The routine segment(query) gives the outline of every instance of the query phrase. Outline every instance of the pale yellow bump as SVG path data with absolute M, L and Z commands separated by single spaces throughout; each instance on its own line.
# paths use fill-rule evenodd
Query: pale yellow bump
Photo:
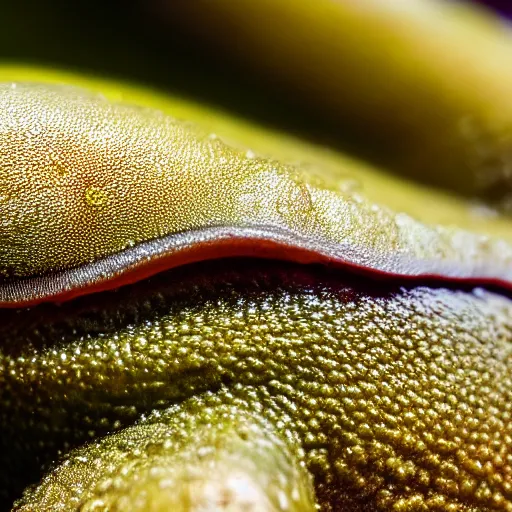
M 106 193 L 102 190 L 96 187 L 88 187 L 85 192 L 85 199 L 88 205 L 94 207 L 99 207 L 103 206 L 107 204 L 108 200 Z
M 67 175 L 68 173 L 68 171 L 66 167 L 63 163 L 59 162 L 54 162 L 52 166 L 53 169 L 56 174 L 63 177 Z

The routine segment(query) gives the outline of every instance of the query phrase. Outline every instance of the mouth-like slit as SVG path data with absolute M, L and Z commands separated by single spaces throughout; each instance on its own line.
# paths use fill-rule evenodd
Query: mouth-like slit
M 487 290 L 506 299 L 511 297 L 511 291 L 492 282 L 490 287 L 480 280 L 435 278 L 430 276 L 411 278 L 376 275 L 365 271 L 353 272 L 350 266 L 314 262 L 315 253 L 305 253 L 304 259 L 313 258 L 306 264 L 291 261 L 271 259 L 272 247 L 265 258 L 241 257 L 212 259 L 185 264 L 159 272 L 155 271 L 148 276 L 134 275 L 133 282 L 111 281 L 112 286 L 94 293 L 80 294 L 71 301 L 57 302 L 43 302 L 27 308 L 0 307 L 0 350 L 5 357 L 16 358 L 22 356 L 27 349 L 39 351 L 52 351 L 78 341 L 85 343 L 89 340 L 106 338 L 136 325 L 147 324 L 167 313 L 178 304 L 200 309 L 214 297 L 228 298 L 241 290 L 254 296 L 285 287 L 295 291 L 305 290 L 317 290 L 328 287 L 331 293 L 335 290 L 345 300 L 352 300 L 361 293 L 376 298 L 386 298 L 403 290 L 425 287 L 479 295 Z
M 137 324 L 148 323 L 166 312 L 187 297 L 186 303 L 198 309 L 207 302 L 210 295 L 228 297 L 237 289 L 258 294 L 288 286 L 297 290 L 305 288 L 318 289 L 320 282 L 328 283 L 331 290 L 337 289 L 348 300 L 361 293 L 370 294 L 373 298 L 390 296 L 402 289 L 411 289 L 426 286 L 433 289 L 444 289 L 471 293 L 475 290 L 486 290 L 507 297 L 511 296 L 508 289 L 499 286 L 501 282 L 491 281 L 491 286 L 485 286 L 486 281 L 481 280 L 436 278 L 436 276 L 394 276 L 377 273 L 377 280 L 374 273 L 358 268 L 354 273 L 352 266 L 335 264 L 327 259 L 315 262 L 315 258 L 320 258 L 315 251 L 301 253 L 304 264 L 284 259 L 295 255 L 291 252 L 281 259 L 271 259 L 275 247 L 262 248 L 268 251 L 264 257 L 239 257 L 210 259 L 183 264 L 178 267 L 159 271 L 155 266 L 149 270 L 149 275 L 137 274 L 135 269 L 131 279 L 122 280 L 122 275 L 115 277 L 104 287 L 77 294 L 72 301 L 41 302 L 31 307 L 14 307 L 0 308 L 0 348 L 5 356 L 18 357 L 29 346 L 36 350 L 52 350 L 78 340 L 106 337 Z M 127 262 L 131 261 L 131 254 L 114 255 Z M 248 245 L 248 253 L 255 250 L 252 245 Z M 134 248 L 136 253 L 145 249 Z
M 15 308 L 32 306 L 44 302 L 63 302 L 82 295 L 113 289 L 142 280 L 169 269 L 196 262 L 233 257 L 253 257 L 284 260 L 294 263 L 321 263 L 378 279 L 424 282 L 430 281 L 462 286 L 484 286 L 496 289 L 512 290 L 512 282 L 509 278 L 509 268 L 484 264 L 467 264 L 445 260 L 434 260 L 420 261 L 406 254 L 379 254 L 370 248 L 354 246 L 349 244 L 334 244 L 312 237 L 302 236 L 281 228 L 257 227 L 214 227 L 174 234 L 142 243 L 78 268 L 40 276 L 0 281 L 0 308 Z
M 279 260 L 247 258 L 226 258 L 196 262 L 159 272 L 121 287 L 115 287 L 92 294 L 84 294 L 72 300 L 59 303 L 44 302 L 29 308 L 0 308 L 0 347 L 5 354 L 16 358 L 28 345 L 38 350 L 50 350 L 81 339 L 105 337 L 137 324 L 150 322 L 185 300 L 186 305 L 199 309 L 214 297 L 228 297 L 241 288 L 253 294 L 262 294 L 266 291 L 286 286 L 300 288 L 306 286 L 313 289 L 318 285 L 318 279 L 334 284 L 345 293 L 354 285 L 369 291 L 376 296 L 398 290 L 402 283 L 394 281 L 374 281 L 366 277 L 349 273 L 346 269 L 314 263 L 307 265 Z

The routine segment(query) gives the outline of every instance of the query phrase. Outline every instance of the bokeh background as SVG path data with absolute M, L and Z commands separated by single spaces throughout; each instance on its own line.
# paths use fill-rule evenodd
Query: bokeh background
M 245 60 L 247 40 L 243 37 L 247 26 L 257 26 L 260 20 L 225 17 L 230 0 L 215 1 L 205 0 L 61 0 L 8 2 L 4 1 L 0 13 L 0 63 L 20 63 L 46 66 L 137 83 L 178 96 L 209 104 L 237 116 L 282 129 L 371 162 L 386 172 L 393 172 L 468 196 L 479 194 L 488 203 L 503 205 L 512 212 L 512 180 L 504 187 L 502 162 L 479 162 L 478 176 L 465 180 L 451 170 L 464 168 L 466 160 L 477 161 L 474 155 L 463 155 L 465 141 L 453 141 L 453 119 L 464 114 L 443 97 L 448 81 L 453 79 L 453 89 L 465 87 L 463 74 L 472 64 L 472 53 L 480 49 L 482 41 L 474 42 L 469 36 L 460 57 L 460 70 L 453 69 L 453 77 L 445 80 L 444 90 L 437 90 L 436 78 L 425 86 L 414 74 L 427 67 L 421 61 L 405 63 L 403 76 L 411 80 L 411 88 L 403 87 L 410 97 L 390 99 L 395 90 L 387 77 L 376 83 L 348 82 L 357 58 L 370 69 L 380 64 L 372 60 L 372 49 L 380 43 L 369 39 L 367 48 L 363 39 L 352 38 L 353 48 L 336 62 L 336 49 L 328 56 L 329 39 L 315 54 L 318 61 L 325 59 L 327 68 L 340 69 L 337 80 L 343 85 L 344 72 L 348 85 L 344 88 L 329 87 L 329 72 L 308 75 L 308 65 L 302 62 L 301 45 L 318 44 L 310 32 L 323 28 L 304 23 L 299 31 L 289 28 L 278 6 L 286 4 L 309 9 L 307 1 L 274 0 L 262 2 L 267 6 L 259 37 L 274 42 Z M 512 43 L 507 14 L 512 13 L 512 6 L 504 0 L 472 2 L 476 8 L 489 11 L 481 24 L 501 26 Z M 295 39 L 297 51 L 284 60 L 296 60 L 289 68 L 303 68 L 298 79 L 285 79 L 272 61 L 274 46 L 286 39 Z M 478 138 L 491 140 L 489 152 L 508 161 L 512 146 L 494 147 L 496 136 L 487 120 L 477 120 Z M 341 26 L 332 33 L 333 48 L 336 39 L 342 49 L 344 38 L 350 41 L 351 26 Z M 439 150 L 439 157 L 423 165 L 419 148 L 427 153 Z M 468 3 L 461 0 L 424 0 L 425 5 L 444 2 L 450 5 Z M 392 0 L 401 10 L 423 1 Z M 365 90 L 362 102 L 351 107 L 350 95 L 358 99 L 358 86 Z M 320 0 L 321 5 L 350 3 L 356 0 Z M 233 6 L 249 6 L 254 0 L 231 0 Z M 391 62 L 401 59 L 403 49 L 397 48 L 396 54 L 388 56 Z M 435 44 L 436 35 L 432 30 L 427 45 Z M 314 84 L 315 80 L 325 82 L 325 95 L 320 84 Z M 375 10 L 379 0 L 368 2 Z M 396 143 L 401 140 L 408 153 Z M 469 10 L 460 17 L 472 17 Z M 444 114 L 446 123 L 437 119 Z M 422 128 L 418 119 L 424 119 Z
M 314 111 L 303 104 L 299 110 L 292 91 L 280 92 L 268 79 L 262 80 L 257 73 L 248 74 L 247 69 L 236 65 L 231 57 L 202 42 L 172 11 L 179 2 L 193 4 L 195 0 L 75 0 L 71 2 L 64 0 L 28 0 L 14 1 L 2 0 L 0 10 L 0 63 L 22 63 L 48 66 L 138 82 L 180 95 L 215 104 L 229 111 L 264 122 L 284 126 L 293 131 L 311 131 L 308 127 L 315 121 L 317 137 L 341 140 L 336 133 L 339 128 L 323 116 L 316 116 Z M 503 15 L 512 15 L 512 3 L 507 0 L 473 0 L 473 4 L 478 4 Z

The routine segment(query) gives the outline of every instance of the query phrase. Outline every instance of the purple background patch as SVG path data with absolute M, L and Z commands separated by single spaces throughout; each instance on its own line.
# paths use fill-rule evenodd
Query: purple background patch
M 477 3 L 487 6 L 509 17 L 512 17 L 512 0 L 477 0 Z

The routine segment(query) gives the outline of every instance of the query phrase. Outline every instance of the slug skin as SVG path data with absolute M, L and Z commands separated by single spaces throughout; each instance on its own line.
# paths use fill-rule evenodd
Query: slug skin
M 76 88 L 12 83 L 0 86 L 0 277 L 0 305 L 28 305 L 47 300 L 60 300 L 134 281 L 163 269 L 197 260 L 222 256 L 258 255 L 286 258 L 303 262 L 331 262 L 355 267 L 363 271 L 407 277 L 431 277 L 467 280 L 510 287 L 512 276 L 512 244 L 448 226 L 427 226 L 382 205 L 362 201 L 359 195 L 342 194 L 310 184 L 303 169 L 252 156 L 192 127 L 157 111 L 117 104 Z
M 16 500 L 13 510 L 232 510 L 463 511 L 512 510 L 511 344 L 512 340 L 512 244 L 509 218 L 500 216 L 476 218 L 470 202 L 386 177 L 361 163 L 325 155 L 323 150 L 272 132 L 247 131 L 243 124 L 219 117 L 219 130 L 212 134 L 207 116 L 182 107 L 162 103 L 161 111 L 109 100 L 109 86 L 97 83 L 90 91 L 74 87 L 11 81 L 0 87 L 0 329 L 0 494 L 5 510 Z M 348 187 L 349 175 L 358 177 L 359 188 Z

